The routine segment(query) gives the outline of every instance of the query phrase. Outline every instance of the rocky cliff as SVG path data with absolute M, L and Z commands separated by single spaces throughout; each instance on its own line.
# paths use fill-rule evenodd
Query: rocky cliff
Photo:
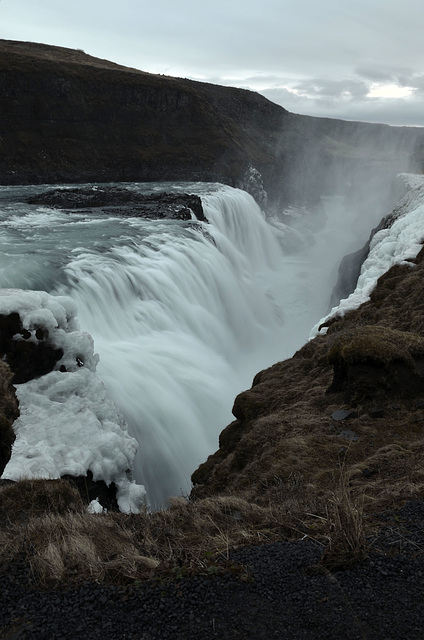
M 319 335 L 301 349 L 290 359 L 278 363 L 256 375 L 251 389 L 242 393 L 236 398 L 233 409 L 235 420 L 220 434 L 219 449 L 193 473 L 193 497 L 236 495 L 260 505 L 286 505 L 287 513 L 300 509 L 306 521 L 307 513 L 325 515 L 325 510 L 334 498 L 341 474 L 348 479 L 348 490 L 356 499 L 359 495 L 368 518 L 390 506 L 400 505 L 407 499 L 421 496 L 424 485 L 423 459 L 424 449 L 423 429 L 424 419 L 424 307 L 423 303 L 424 253 L 423 248 L 414 261 L 394 266 L 381 276 L 368 301 L 357 309 L 332 319 L 326 335 Z
M 293 115 L 255 92 L 146 73 L 94 58 L 80 51 L 38 44 L 1 40 L 0 45 L 0 184 L 102 181 L 132 181 L 189 180 L 216 181 L 246 188 L 257 196 L 264 187 L 272 205 L 318 197 L 322 192 L 347 189 L 345 174 L 369 176 L 371 167 L 380 175 L 409 169 L 410 154 L 419 148 L 421 136 L 417 129 L 355 123 Z M 361 180 L 350 180 L 349 189 L 358 190 Z M 259 173 L 252 176 L 251 167 Z

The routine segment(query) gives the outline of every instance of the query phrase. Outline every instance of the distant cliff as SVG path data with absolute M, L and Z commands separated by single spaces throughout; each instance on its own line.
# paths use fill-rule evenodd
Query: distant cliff
M 334 191 L 343 174 L 358 169 L 368 175 L 370 163 L 385 173 L 410 169 L 409 157 L 420 144 L 420 130 L 354 123 L 294 115 L 255 92 L 146 73 L 92 57 L 80 51 L 38 44 L 0 40 L 0 184 L 102 181 L 140 181 L 185 180 L 219 181 L 248 189 L 257 197 L 263 185 L 271 203 L 277 204 L 300 199 L 308 200 L 324 191 Z M 261 176 L 248 173 L 252 166 Z

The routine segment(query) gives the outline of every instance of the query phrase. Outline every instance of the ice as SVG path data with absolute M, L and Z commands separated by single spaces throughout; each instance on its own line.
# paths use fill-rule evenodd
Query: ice
M 93 340 L 89 334 L 78 330 L 75 305 L 72 300 L 63 296 L 54 297 L 44 292 L 12 290 L 0 290 L 0 314 L 19 313 L 23 326 L 32 333 L 31 339 L 36 341 L 35 332 L 38 327 L 48 331 L 48 342 L 64 350 L 64 356 L 56 365 L 57 370 L 23 384 L 15 385 L 20 407 L 20 416 L 13 424 L 16 435 L 11 457 L 1 477 L 17 481 L 21 478 L 58 478 L 66 474 L 77 476 L 86 475 L 88 470 L 92 472 L 94 481 L 103 480 L 109 485 L 114 482 L 117 487 L 118 504 L 121 510 L 127 512 L 139 512 L 146 500 L 144 486 L 133 483 L 130 473 L 138 446 L 136 440 L 130 436 L 124 419 L 108 396 L 105 387 L 95 374 L 98 357 L 94 352 Z
M 107 513 L 107 509 L 103 508 L 98 499 L 97 497 L 96 499 L 91 501 L 87 509 L 89 513 L 94 514 L 100 514 Z

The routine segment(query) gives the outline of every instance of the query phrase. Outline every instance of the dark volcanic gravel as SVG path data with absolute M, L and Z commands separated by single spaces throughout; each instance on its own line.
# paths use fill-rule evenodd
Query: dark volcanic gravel
M 293 640 L 346 639 L 416 640 L 424 637 L 424 501 L 414 501 L 399 511 L 395 519 L 388 514 L 386 530 L 373 543 L 373 550 L 368 559 L 349 570 L 330 573 L 315 573 L 307 569 L 319 559 L 320 547 L 308 540 L 292 543 L 281 542 L 242 549 L 232 555 L 233 561 L 248 566 L 252 579 L 245 582 L 233 575 L 186 578 L 169 582 L 142 583 L 139 587 L 124 588 L 86 584 L 72 590 L 34 591 L 24 587 L 24 574 L 1 576 L 0 639 L 58 640 L 99 639 L 103 640 L 200 639 L 206 638 L 258 640 L 285 639 Z

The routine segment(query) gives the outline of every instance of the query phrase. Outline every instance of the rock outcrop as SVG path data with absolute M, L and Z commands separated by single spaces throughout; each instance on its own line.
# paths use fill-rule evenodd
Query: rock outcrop
M 101 209 L 113 215 L 117 215 L 155 219 L 167 219 L 190 220 L 195 216 L 197 220 L 206 221 L 200 197 L 195 195 L 166 193 L 166 192 L 146 194 L 142 194 L 126 188 L 100 185 L 94 187 L 59 189 L 50 190 L 27 199 L 28 204 L 38 204 L 56 208 L 72 210 L 79 209 Z
M 58 376 L 76 375 L 68 372 L 67 367 L 59 362 L 64 355 L 64 350 L 56 344 L 54 336 L 55 330 L 65 332 L 57 327 L 50 332 L 48 327 L 50 318 L 46 316 L 48 304 L 34 311 L 34 300 L 25 300 L 25 294 L 37 297 L 37 292 L 21 292 L 21 301 L 17 303 L 23 310 L 0 314 L 0 477 L 11 457 L 13 444 L 16 438 L 13 424 L 20 414 L 16 392 L 13 384 L 20 385 L 39 378 L 44 378 L 45 389 L 49 386 L 47 375 L 55 370 Z M 68 473 L 62 475 L 63 479 L 69 481 L 79 492 L 83 501 L 88 504 L 93 500 L 98 500 L 103 507 L 109 510 L 119 510 L 117 501 L 118 489 L 115 482 L 106 483 L 103 479 L 94 479 L 92 471 L 88 469 L 86 475 L 73 476 Z M 67 394 L 71 394 L 75 389 L 66 390 L 66 386 L 62 385 L 61 392 L 50 405 L 56 404 L 63 409 L 63 419 L 67 425 L 65 405 Z M 51 296 L 51 307 L 59 316 L 64 310 L 58 302 L 55 309 L 55 299 Z M 62 317 L 62 327 L 72 323 L 72 317 L 66 319 Z M 83 361 L 76 358 L 75 369 L 84 367 Z M 83 425 L 88 428 L 87 408 L 85 408 Z M 13 297 L 13 291 L 6 290 L 5 298 Z M 34 447 L 34 451 L 28 456 L 29 460 L 36 455 Z M 46 396 L 43 403 L 48 403 L 52 400 Z M 47 455 L 48 444 L 43 440 Z M 47 438 L 47 432 L 43 431 L 43 438 Z M 28 449 L 32 447 L 26 442 Z M 12 481 L 6 479 L 3 483 Z M 28 470 L 28 476 L 32 475 Z
M 397 399 L 413 398 L 424 394 L 424 338 L 416 334 L 378 326 L 361 326 L 352 330 L 342 331 L 329 350 L 328 360 L 333 366 L 334 378 L 326 393 L 343 393 L 345 402 L 355 405 L 370 402 L 374 404 L 385 403 L 387 398 Z
M 0 356 L 10 367 L 13 374 L 12 383 L 17 384 L 23 383 L 52 371 L 55 365 L 63 357 L 63 350 L 54 346 L 49 343 L 47 332 L 41 327 L 36 329 L 34 336 L 24 327 L 18 313 L 15 312 L 7 315 L 0 315 Z

